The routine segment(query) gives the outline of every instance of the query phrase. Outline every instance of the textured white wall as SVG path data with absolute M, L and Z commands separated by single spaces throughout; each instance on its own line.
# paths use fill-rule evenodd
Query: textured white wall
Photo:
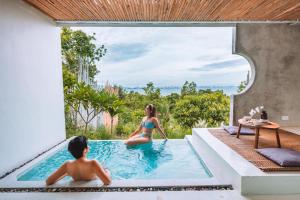
M 62 74 L 61 66 L 60 29 L 56 27 L 52 20 L 32 7 L 20 0 L 0 0 L 0 159 L 0 175 L 15 167 L 46 149 L 65 139 L 65 134 Z
M 300 123 L 300 74 L 300 25 L 278 24 L 238 24 L 236 28 L 236 34 L 235 53 L 246 55 L 250 58 L 255 68 L 255 74 L 253 82 L 249 89 L 242 93 L 232 97 L 233 102 L 232 115 L 232 123 L 237 124 L 238 119 L 249 113 L 250 109 L 263 104 L 270 120 L 280 124 L 282 127 L 286 126 L 299 127 Z M 289 120 L 282 120 L 281 116 L 289 116 Z

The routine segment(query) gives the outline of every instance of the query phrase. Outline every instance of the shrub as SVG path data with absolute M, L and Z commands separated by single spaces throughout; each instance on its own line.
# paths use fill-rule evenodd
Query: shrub
M 201 120 L 202 122 L 204 119 L 208 127 L 215 127 L 219 126 L 223 121 L 226 125 L 229 120 L 229 108 L 230 102 L 229 97 L 223 94 L 222 92 L 218 91 L 219 92 L 205 93 L 198 95 L 192 95 L 186 96 L 177 102 L 174 111 L 174 117 L 181 126 L 187 128 L 192 128 Z

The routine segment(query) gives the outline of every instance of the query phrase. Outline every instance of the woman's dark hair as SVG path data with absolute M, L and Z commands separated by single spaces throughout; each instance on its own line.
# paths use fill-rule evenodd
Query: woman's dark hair
M 148 108 L 149 112 L 149 116 L 147 117 L 155 117 L 156 115 L 156 109 L 154 105 L 152 104 L 148 104 L 146 107 L 147 110 Z
M 68 147 L 68 151 L 72 154 L 74 158 L 78 159 L 82 157 L 83 155 L 83 153 L 84 149 L 88 147 L 87 143 L 87 138 L 84 136 L 78 136 L 76 137 L 69 142 Z

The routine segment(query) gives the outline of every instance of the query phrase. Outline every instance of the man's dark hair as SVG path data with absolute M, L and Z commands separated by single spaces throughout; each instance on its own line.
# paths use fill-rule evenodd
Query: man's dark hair
M 77 159 L 81 158 L 83 155 L 83 153 L 84 149 L 88 147 L 87 144 L 87 138 L 84 136 L 78 136 L 76 137 L 69 142 L 68 146 L 68 150 L 73 156 L 74 157 Z

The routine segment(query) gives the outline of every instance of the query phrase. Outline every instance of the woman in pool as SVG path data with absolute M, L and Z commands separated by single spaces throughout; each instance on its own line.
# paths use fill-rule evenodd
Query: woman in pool
M 163 138 L 167 139 L 166 135 L 163 132 L 159 124 L 159 122 L 157 118 L 155 117 L 156 115 L 156 108 L 151 104 L 150 104 L 146 106 L 145 111 L 146 116 L 143 119 L 140 125 L 137 130 L 133 132 L 130 136 L 128 140 L 125 141 L 125 144 L 129 146 L 146 143 L 150 142 L 152 139 L 152 132 L 155 127 L 159 132 Z

